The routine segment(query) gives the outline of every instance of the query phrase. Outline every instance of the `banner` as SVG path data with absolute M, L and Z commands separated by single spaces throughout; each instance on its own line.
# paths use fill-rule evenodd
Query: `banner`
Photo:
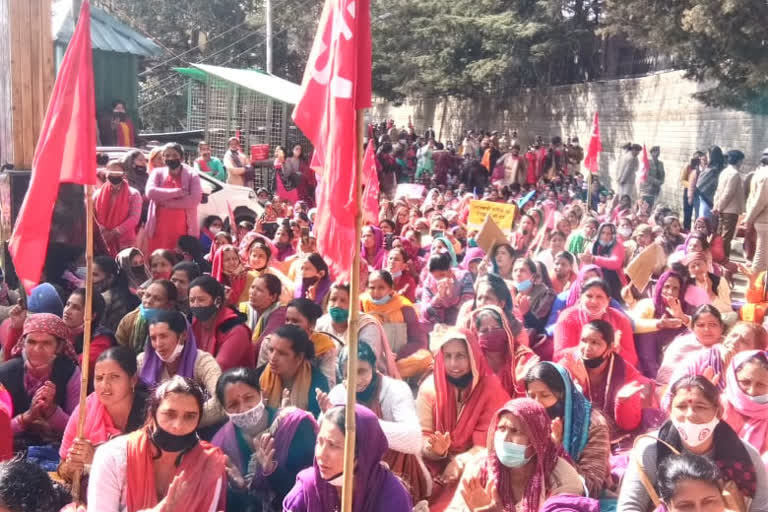
M 425 186 L 420 184 L 398 184 L 396 191 L 395 198 L 404 197 L 407 199 L 421 200 L 424 195 L 425 191 Z
M 510 231 L 516 216 L 518 209 L 517 204 L 510 204 L 479 200 L 471 200 L 468 219 L 467 223 L 469 227 L 478 228 L 482 226 L 488 214 L 500 228 L 505 231 Z

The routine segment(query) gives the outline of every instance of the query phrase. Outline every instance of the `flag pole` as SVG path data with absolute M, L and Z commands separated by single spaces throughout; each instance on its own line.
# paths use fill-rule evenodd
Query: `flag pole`
M 356 387 L 358 360 L 358 331 L 360 276 L 360 245 L 362 226 L 362 166 L 364 150 L 363 140 L 365 125 L 364 109 L 358 109 L 356 113 L 356 134 L 357 156 L 355 164 L 355 190 L 356 204 L 354 254 L 351 272 L 350 293 L 350 315 L 347 333 L 348 338 L 347 343 L 348 358 L 347 369 L 347 391 L 345 436 L 342 497 L 342 512 L 351 512 L 353 503 L 354 470 L 356 438 L 356 427 L 354 409 L 356 401 Z
M 82 359 L 81 364 L 81 378 L 79 404 L 79 411 L 76 435 L 76 439 L 82 439 L 86 417 L 86 402 L 89 379 L 90 351 L 92 324 L 93 278 L 93 242 L 94 220 L 93 185 L 88 184 L 85 188 L 86 198 L 86 284 L 84 325 Z M 80 489 L 81 471 L 76 471 L 73 477 L 72 494 L 74 502 L 81 502 Z

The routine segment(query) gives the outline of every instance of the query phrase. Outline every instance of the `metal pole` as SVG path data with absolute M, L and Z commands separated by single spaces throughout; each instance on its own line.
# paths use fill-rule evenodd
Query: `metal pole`
M 355 219 L 355 233 L 353 267 L 351 271 L 350 296 L 350 312 L 347 347 L 348 353 L 347 379 L 346 426 L 344 453 L 344 467 L 343 471 L 344 479 L 342 491 L 342 512 L 352 512 L 353 496 L 354 459 L 356 440 L 356 429 L 354 409 L 356 401 L 356 387 L 358 360 L 358 330 L 360 275 L 360 244 L 362 225 L 362 187 L 363 143 L 365 124 L 364 110 L 360 108 L 357 112 L 357 147 L 358 151 L 355 171 L 356 189 L 355 193 L 357 209 Z
M 89 378 L 90 351 L 92 324 L 93 278 L 93 240 L 94 220 L 93 185 L 86 185 L 86 207 L 87 225 L 86 242 L 86 283 L 85 310 L 81 372 L 81 382 L 79 402 L 79 411 L 76 435 L 77 440 L 82 438 L 86 416 L 86 402 Z M 81 502 L 80 489 L 81 472 L 77 471 L 73 477 L 72 493 L 74 502 Z
M 266 33 L 266 70 L 270 75 L 273 71 L 273 55 L 272 36 L 273 32 L 272 27 L 272 9 L 271 0 L 265 0 Z

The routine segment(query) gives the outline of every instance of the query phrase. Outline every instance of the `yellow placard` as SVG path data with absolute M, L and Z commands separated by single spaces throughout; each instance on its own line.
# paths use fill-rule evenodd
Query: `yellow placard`
M 479 228 L 483 223 L 487 215 L 490 215 L 493 220 L 503 231 L 507 231 L 511 230 L 518 208 L 516 204 L 510 204 L 479 200 L 471 200 L 467 224 L 471 227 Z

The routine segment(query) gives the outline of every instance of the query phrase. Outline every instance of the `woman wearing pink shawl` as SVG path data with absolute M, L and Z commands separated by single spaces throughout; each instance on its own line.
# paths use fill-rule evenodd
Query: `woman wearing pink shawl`
M 60 476 L 69 481 L 77 470 L 82 470 L 85 464 L 91 464 L 95 448 L 112 438 L 139 429 L 143 424 L 145 419 L 144 412 L 149 390 L 138 380 L 136 357 L 130 349 L 122 346 L 115 346 L 102 353 L 96 361 L 94 375 L 94 392 L 89 395 L 86 401 L 86 417 L 82 440 L 75 440 L 80 406 L 73 410 L 64 432 L 59 452 L 62 461 L 58 471 Z
M 768 461 L 768 353 L 760 350 L 740 352 L 733 359 L 726 373 L 726 383 L 724 397 L 726 399 L 724 419 L 742 439 L 749 442 L 762 456 L 764 463 Z
M 370 271 L 383 269 L 387 258 L 387 251 L 385 247 L 383 232 L 377 226 L 368 225 L 363 228 L 361 242 L 361 254 L 362 258 L 368 266 Z

